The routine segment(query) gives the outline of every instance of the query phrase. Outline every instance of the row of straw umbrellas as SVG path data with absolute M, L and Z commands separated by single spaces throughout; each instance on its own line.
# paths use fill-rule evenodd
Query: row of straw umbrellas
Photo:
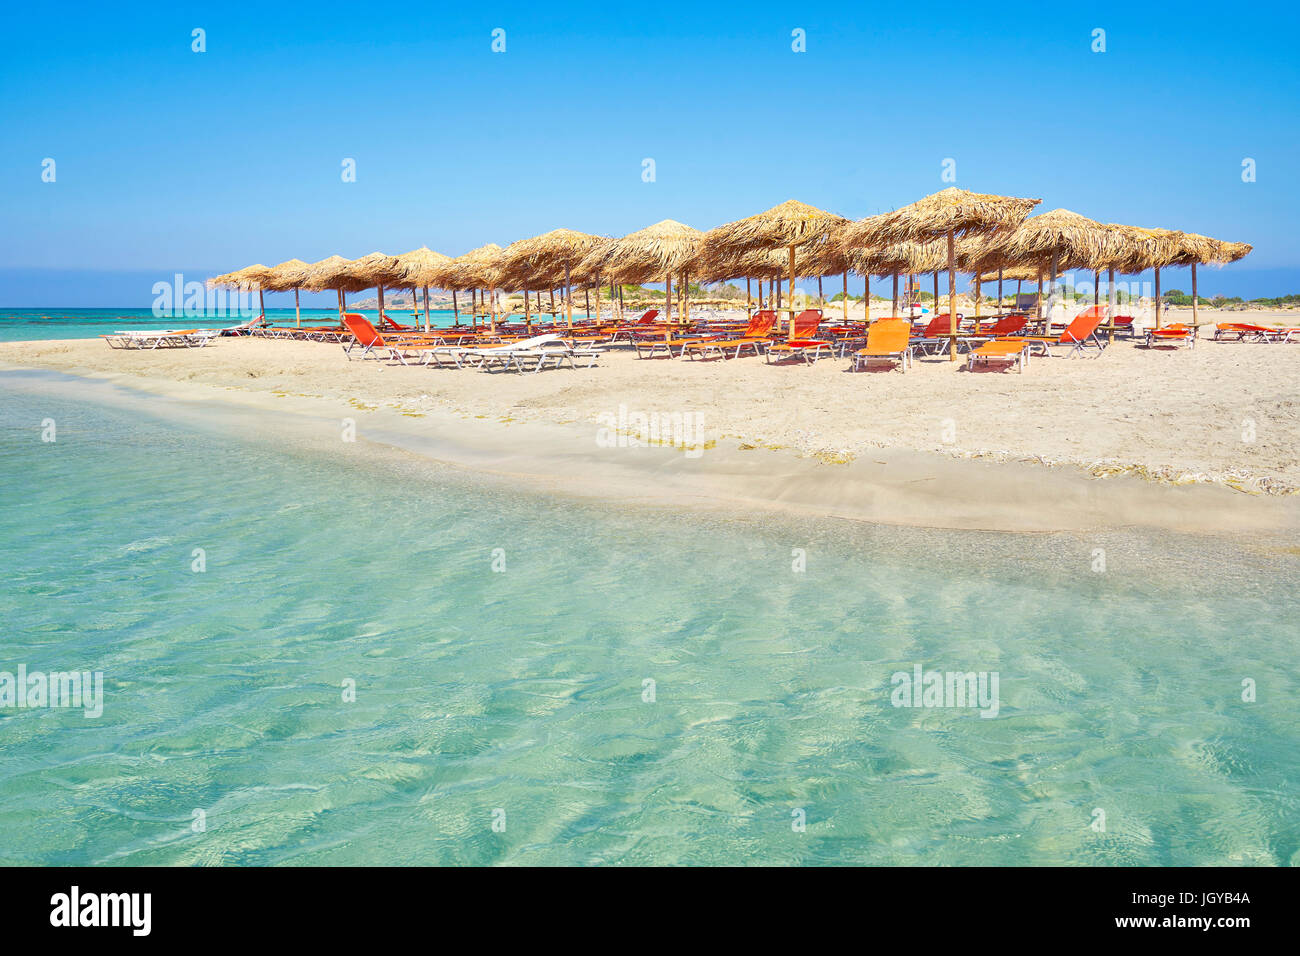
M 870 319 L 870 278 L 893 277 L 895 310 L 899 278 L 933 274 L 936 312 L 939 307 L 939 274 L 946 271 L 952 359 L 957 357 L 956 273 L 974 276 L 977 315 L 982 283 L 997 281 L 999 304 L 1004 281 L 1037 281 L 1040 309 L 1044 278 L 1054 287 L 1062 272 L 1082 270 L 1108 274 L 1112 312 L 1116 276 L 1155 270 L 1156 326 L 1160 325 L 1160 269 L 1190 265 L 1195 328 L 1198 266 L 1234 262 L 1252 251 L 1250 245 L 1174 230 L 1102 223 L 1064 208 L 1030 216 L 1041 200 L 976 193 L 951 187 L 893 211 L 854 221 L 794 200 L 705 232 L 669 219 L 617 239 L 562 228 L 502 247 L 490 243 L 454 258 L 423 247 L 398 256 L 376 252 L 352 261 L 336 255 L 312 264 L 294 258 L 273 267 L 255 265 L 211 279 L 210 284 L 259 292 L 264 309 L 264 293 L 294 291 L 297 320 L 301 323 L 299 291 L 336 291 L 341 315 L 348 294 L 376 288 L 382 316 L 385 290 L 410 290 L 415 303 L 423 292 L 424 326 L 429 329 L 429 289 L 450 291 L 459 323 L 458 293 L 469 292 L 472 318 L 497 325 L 498 292 L 523 292 L 525 326 L 531 327 L 534 301 L 541 314 L 541 292 L 561 292 L 566 324 L 573 326 L 573 289 L 596 296 L 595 314 L 600 315 L 602 290 L 607 286 L 617 306 L 619 285 L 664 283 L 666 335 L 673 334 L 673 283 L 745 280 L 748 298 L 753 280 L 769 284 L 769 297 L 786 318 L 786 330 L 793 336 L 795 280 L 842 276 L 846 321 L 849 272 L 865 277 L 867 315 Z M 689 296 L 683 296 L 679 323 L 689 321 Z

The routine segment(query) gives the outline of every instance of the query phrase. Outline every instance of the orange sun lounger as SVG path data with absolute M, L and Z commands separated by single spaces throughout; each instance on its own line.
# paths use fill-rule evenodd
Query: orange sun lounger
M 704 355 L 711 351 L 716 351 L 725 358 L 728 351 L 734 350 L 733 358 L 738 358 L 744 348 L 752 348 L 756 356 L 761 353 L 761 346 L 767 344 L 777 319 L 776 312 L 769 310 L 759 310 L 750 318 L 748 326 L 740 336 L 728 339 L 707 339 L 690 342 L 685 345 L 684 352 L 694 358 L 697 354 Z
M 1029 336 L 1008 338 L 1003 341 L 1028 343 L 1041 349 L 1042 354 L 1047 355 L 1047 345 L 1072 345 L 1069 357 L 1081 353 L 1085 353 L 1089 347 L 1096 348 L 1098 357 L 1107 345 L 1095 334 L 1106 316 L 1107 306 L 1093 306 L 1079 313 L 1059 336 Z
M 1186 343 L 1191 347 L 1195 347 L 1195 339 L 1192 328 L 1179 322 L 1158 329 L 1148 328 L 1145 332 L 1145 345 L 1149 348 L 1158 343 L 1163 344 L 1173 344 Z
M 997 360 L 1015 362 L 1018 372 L 1022 372 L 1029 359 L 1030 342 L 1022 340 L 1004 340 L 986 342 L 968 353 L 968 370 L 973 370 L 977 361 L 989 362 Z
M 779 358 L 803 358 L 807 364 L 813 364 L 824 350 L 829 355 L 833 347 L 832 341 L 813 338 L 822 320 L 823 315 L 821 310 L 810 309 L 800 312 L 793 320 L 793 329 L 789 340 L 782 342 L 776 342 L 768 346 L 765 359 L 770 363 L 774 354 Z
M 871 324 L 868 329 L 866 346 L 854 352 L 853 358 L 855 371 L 872 361 L 887 360 L 900 362 L 900 370 L 905 373 L 913 361 L 913 351 L 917 347 L 910 342 L 910 322 L 904 319 L 882 319 Z

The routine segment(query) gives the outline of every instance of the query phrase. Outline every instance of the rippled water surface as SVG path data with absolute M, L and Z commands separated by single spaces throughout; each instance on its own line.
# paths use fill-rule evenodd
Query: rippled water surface
M 634 496 L 596 506 L 485 481 L 362 442 L 287 440 L 250 419 L 206 423 L 157 399 L 98 401 L 37 375 L 0 376 L 0 475 L 8 492 L 0 517 L 0 671 L 103 671 L 104 715 L 91 720 L 75 709 L 0 709 L 0 863 L 256 864 L 465 863 L 1291 864 L 1300 860 L 1297 626 L 1293 615 L 1300 559 L 1283 551 L 1146 535 L 1018 536 L 861 527 L 842 522 L 639 510 Z M 999 675 L 999 714 L 988 720 L 971 708 L 901 708 L 891 705 L 891 675 L 916 666 Z M 41 441 L 47 418 L 58 440 Z

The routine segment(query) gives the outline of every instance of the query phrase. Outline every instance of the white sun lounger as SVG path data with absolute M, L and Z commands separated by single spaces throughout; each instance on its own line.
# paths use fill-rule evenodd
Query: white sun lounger
M 201 348 L 206 346 L 211 339 L 220 336 L 222 330 L 203 329 L 195 330 L 120 330 L 110 334 L 101 335 L 112 348 L 129 349 L 149 349 L 182 347 L 187 348 Z

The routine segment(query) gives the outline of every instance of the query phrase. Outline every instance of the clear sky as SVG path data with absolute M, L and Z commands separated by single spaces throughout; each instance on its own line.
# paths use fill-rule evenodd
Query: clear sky
M 1300 78 L 1294 46 L 1299 17 L 1295 5 L 1194 3 L 1145 11 L 1138 5 L 773 3 L 382 3 L 7 5 L 0 71 L 0 305 L 148 305 L 151 282 L 181 270 L 194 279 L 252 263 L 429 247 L 453 255 L 489 241 L 501 244 L 561 226 L 618 235 L 670 216 L 704 229 L 794 198 L 855 218 L 894 208 L 944 187 L 944 160 L 953 159 L 958 187 L 1044 199 L 1039 211 L 1063 206 L 1100 220 L 1184 229 L 1256 245 L 1250 258 L 1221 272 L 1205 269 L 1204 289 L 1266 294 L 1300 291 L 1296 225 L 1300 218 Z M 192 52 L 194 28 L 206 30 L 206 52 Z M 492 52 L 493 29 L 505 30 L 505 53 Z M 1242 182 L 1243 159 L 1255 160 L 1255 182 Z M 343 182 L 343 160 L 355 160 L 356 182 Z M 41 181 L 45 159 L 55 160 L 55 182 Z M 793 52 L 795 29 L 804 31 L 807 52 Z M 1105 52 L 1093 52 L 1096 29 L 1105 30 Z M 655 181 L 642 181 L 645 159 L 654 160 Z

